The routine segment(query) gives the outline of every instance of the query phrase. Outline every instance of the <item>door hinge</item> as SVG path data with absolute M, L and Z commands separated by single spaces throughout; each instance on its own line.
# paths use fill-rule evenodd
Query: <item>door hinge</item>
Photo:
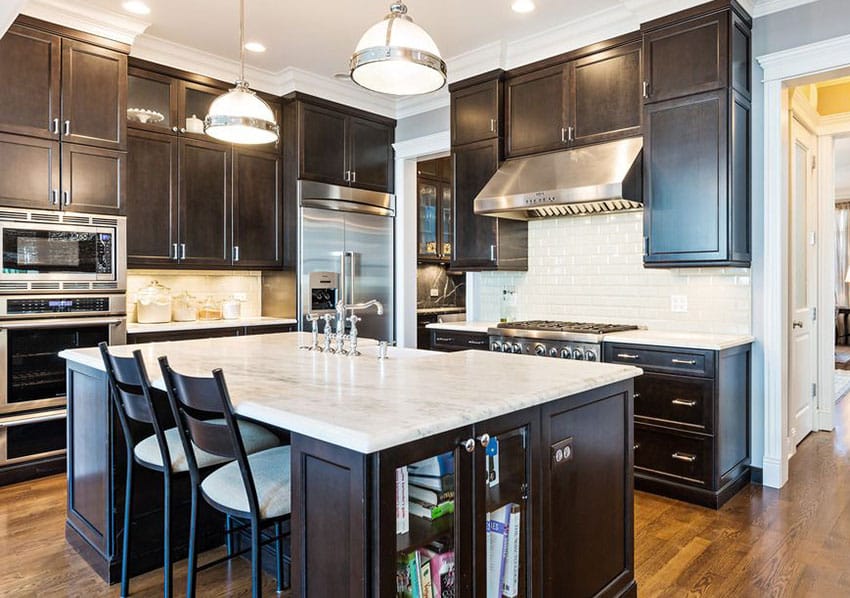
M 815 171 L 817 167 L 817 157 L 818 156 L 814 155 L 812 157 L 812 170 Z
M 813 398 L 817 397 L 817 385 L 818 384 L 814 383 L 812 385 L 812 396 Z
M 817 307 L 813 307 L 812 310 L 812 320 L 813 322 L 817 320 Z

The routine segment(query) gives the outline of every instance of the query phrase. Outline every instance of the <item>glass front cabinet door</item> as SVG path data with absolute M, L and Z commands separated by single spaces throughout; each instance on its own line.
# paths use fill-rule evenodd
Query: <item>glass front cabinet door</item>
M 437 230 L 438 198 L 438 184 L 430 182 L 418 182 L 418 253 L 421 258 L 438 258 L 438 234 Z

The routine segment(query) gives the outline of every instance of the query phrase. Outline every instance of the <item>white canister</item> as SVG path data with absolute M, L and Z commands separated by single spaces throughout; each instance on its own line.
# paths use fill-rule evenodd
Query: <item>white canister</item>
M 186 128 L 187 132 L 194 133 L 202 134 L 204 132 L 203 121 L 194 114 L 192 116 L 186 118 Z
M 241 304 L 242 302 L 234 297 L 230 297 L 222 303 L 222 318 L 228 320 L 232 320 L 241 318 Z
M 172 304 L 170 290 L 160 284 L 156 281 L 152 281 L 148 286 L 140 289 L 137 295 L 137 303 L 136 318 L 139 323 L 166 323 L 171 321 L 172 311 Z
M 185 322 L 196 321 L 198 318 L 198 303 L 195 297 L 185 291 L 173 299 L 172 314 L 173 320 L 179 322 Z

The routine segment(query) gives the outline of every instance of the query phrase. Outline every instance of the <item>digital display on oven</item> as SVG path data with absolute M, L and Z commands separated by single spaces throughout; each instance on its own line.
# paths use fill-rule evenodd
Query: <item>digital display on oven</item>
M 74 306 L 74 301 L 70 299 L 66 299 L 60 300 L 48 300 L 48 306 L 50 310 L 55 310 L 68 309 Z

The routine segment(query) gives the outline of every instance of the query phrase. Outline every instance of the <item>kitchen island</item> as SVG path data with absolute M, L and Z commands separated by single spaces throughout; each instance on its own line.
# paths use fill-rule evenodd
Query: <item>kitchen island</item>
M 642 371 L 632 366 L 552 360 L 476 351 L 445 354 L 391 347 L 387 360 L 377 360 L 375 344 L 361 342 L 362 356 L 351 358 L 297 349 L 310 338 L 301 332 L 269 335 L 140 345 L 155 387 L 163 388 L 156 358 L 165 354 L 176 371 L 205 376 L 215 367 L 223 368 L 237 413 L 288 433 L 292 444 L 293 596 L 395 596 L 400 565 L 413 554 L 440 548 L 454 555 L 457 596 L 483 596 L 488 574 L 487 520 L 507 507 L 518 515 L 517 574 L 519 596 L 633 596 L 632 379 Z M 67 538 L 107 581 L 114 581 L 120 558 L 121 497 L 123 492 L 122 441 L 109 405 L 103 366 L 96 348 L 63 352 L 68 367 L 69 487 Z M 397 534 L 396 477 L 409 465 L 440 455 L 450 461 L 455 498 L 453 515 L 431 521 L 410 514 L 407 531 Z M 136 564 L 138 570 L 157 567 L 155 534 L 134 534 L 144 545 L 132 553 L 148 555 Z M 129 354 L 135 346 L 115 347 L 117 354 Z

